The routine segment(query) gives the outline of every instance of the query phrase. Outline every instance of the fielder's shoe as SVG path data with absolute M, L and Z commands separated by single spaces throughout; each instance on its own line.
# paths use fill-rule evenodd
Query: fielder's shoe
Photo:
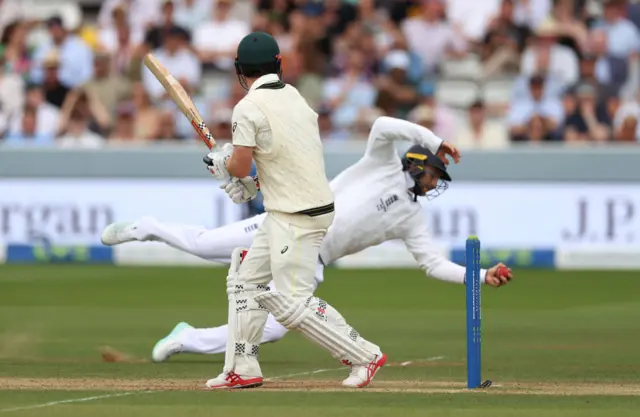
M 376 355 L 373 361 L 366 365 L 352 365 L 349 377 L 344 380 L 342 384 L 343 386 L 351 388 L 362 388 L 367 386 L 371 382 L 378 371 L 385 364 L 387 360 L 386 354 Z
M 254 388 L 259 387 L 263 385 L 263 377 L 244 377 L 237 374 L 232 371 L 226 374 L 222 372 L 218 377 L 211 379 L 206 382 L 206 387 L 213 389 L 231 389 Z
M 130 231 L 135 230 L 135 226 L 134 222 L 116 222 L 107 226 L 103 231 L 101 236 L 101 240 L 104 245 L 111 246 L 136 240 Z
M 174 328 L 165 338 L 159 340 L 155 345 L 152 351 L 152 360 L 155 362 L 163 362 L 173 355 L 180 352 L 183 346 L 181 342 L 177 338 L 178 334 L 187 329 L 194 328 L 186 322 L 179 322 Z

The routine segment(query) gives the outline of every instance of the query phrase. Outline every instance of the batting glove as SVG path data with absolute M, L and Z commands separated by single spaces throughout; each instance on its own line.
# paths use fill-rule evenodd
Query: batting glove
M 228 160 L 233 152 L 233 144 L 227 143 L 221 147 L 219 151 L 210 153 L 202 159 L 206 165 L 209 172 L 216 178 L 222 180 L 228 180 L 230 176 L 227 170 L 226 165 L 227 160 Z
M 219 187 L 224 190 L 232 201 L 237 204 L 243 204 L 256 198 L 260 187 L 259 184 L 258 177 L 253 177 L 247 176 L 222 185 Z

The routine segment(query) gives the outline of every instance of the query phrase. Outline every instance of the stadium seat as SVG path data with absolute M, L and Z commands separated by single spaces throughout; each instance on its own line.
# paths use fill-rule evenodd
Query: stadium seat
M 485 102 L 490 105 L 497 104 L 506 104 L 510 102 L 514 81 L 512 78 L 498 78 L 494 79 L 490 79 L 484 82 L 482 89 L 482 96 Z
M 444 60 L 440 66 L 441 73 L 443 77 L 450 78 L 468 79 L 472 80 L 482 73 L 482 66 L 478 57 L 474 55 L 470 55 L 469 57 L 457 60 Z
M 469 106 L 478 98 L 479 90 L 477 85 L 474 81 L 455 79 L 441 79 L 437 81 L 436 88 L 436 99 L 443 104 L 453 107 L 461 108 L 465 108 Z

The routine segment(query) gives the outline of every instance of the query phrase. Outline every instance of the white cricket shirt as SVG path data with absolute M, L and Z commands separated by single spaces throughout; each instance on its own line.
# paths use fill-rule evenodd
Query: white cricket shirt
M 379 244 L 388 240 L 399 239 L 403 241 L 421 268 L 430 276 L 441 280 L 460 283 L 464 282 L 465 268 L 448 260 L 433 243 L 420 202 L 414 202 L 414 195 L 408 191 L 414 182 L 406 180 L 408 176 L 402 169 L 402 162 L 393 142 L 403 140 L 419 144 L 436 153 L 443 141 L 428 129 L 403 120 L 387 117 L 380 117 L 374 122 L 369 136 L 365 154 L 358 162 L 341 173 L 330 184 L 335 197 L 335 218 L 321 246 L 320 255 L 325 266 L 340 258 Z M 482 270 L 481 276 L 483 283 L 486 271 Z M 322 276 L 315 279 L 322 280 Z

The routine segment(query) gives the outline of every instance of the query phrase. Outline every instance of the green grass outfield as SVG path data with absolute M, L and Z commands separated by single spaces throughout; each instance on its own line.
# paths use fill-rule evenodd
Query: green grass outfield
M 181 319 L 201 328 L 221 324 L 226 318 L 225 269 L 186 268 L 133 268 L 97 266 L 4 266 L 0 268 L 0 415 L 81 417 L 90 416 L 281 416 L 484 416 L 637 416 L 640 409 L 640 274 L 636 272 L 579 272 L 519 271 L 513 283 L 500 289 L 483 288 L 483 377 L 494 381 L 494 387 L 476 393 L 464 390 L 466 344 L 464 287 L 427 279 L 419 270 L 326 270 L 326 280 L 317 293 L 338 308 L 362 335 L 379 344 L 388 355 L 390 365 L 382 370 L 370 388 L 358 391 L 344 390 L 339 385 L 348 372 L 323 351 L 293 332 L 280 342 L 264 346 L 260 356 L 266 378 L 273 378 L 263 389 L 213 393 L 202 388 L 205 381 L 221 372 L 223 356 L 179 355 L 160 365 L 148 361 L 152 345 Z M 106 346 L 123 353 L 120 363 L 104 363 L 99 352 Z

